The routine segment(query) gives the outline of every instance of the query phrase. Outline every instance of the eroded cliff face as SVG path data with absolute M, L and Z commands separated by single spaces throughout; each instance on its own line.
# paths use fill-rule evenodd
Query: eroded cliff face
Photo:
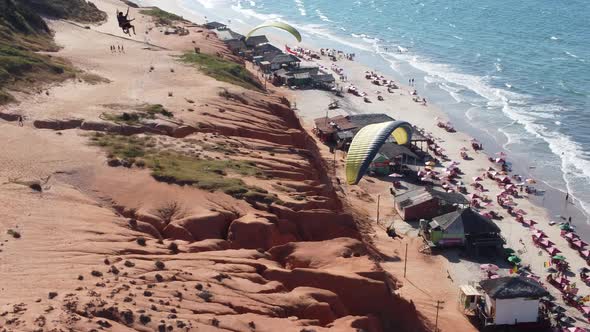
M 30 123 L 23 128 L 16 126 L 16 110 L 3 111 L 0 123 L 0 140 L 11 143 L 1 146 L 0 235 L 0 331 L 420 331 L 426 329 L 411 305 L 394 296 L 395 281 L 378 267 L 378 258 L 367 245 L 363 226 L 343 207 L 348 205 L 337 194 L 315 142 L 303 128 L 285 98 L 274 93 L 249 91 L 218 82 L 187 66 L 180 75 L 158 76 L 154 87 L 142 83 L 142 95 L 182 82 L 171 97 L 151 98 L 173 112 L 174 119 L 160 119 L 134 124 L 105 120 L 100 113 L 135 109 L 134 100 L 121 100 L 115 108 L 101 85 L 92 88 L 92 106 L 77 110 L 75 120 L 62 115 L 68 113 L 51 105 L 70 105 L 75 97 L 52 92 L 53 100 L 23 101 L 22 110 L 28 105 Z M 117 90 L 117 73 L 105 69 L 100 74 L 111 79 Z M 130 160 L 117 158 L 120 152 L 141 151 Z M 171 60 L 165 56 L 155 67 L 169 66 Z M 151 57 L 137 66 L 153 65 L 155 56 Z M 80 95 L 80 102 L 88 104 L 90 98 Z M 191 165 L 202 167 L 196 175 Z M 77 36 L 89 32 L 80 29 Z

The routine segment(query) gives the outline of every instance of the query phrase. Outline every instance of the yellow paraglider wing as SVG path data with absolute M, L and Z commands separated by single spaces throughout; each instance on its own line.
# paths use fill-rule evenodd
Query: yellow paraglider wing
M 410 142 L 412 134 L 412 128 L 410 124 L 404 121 L 391 121 L 382 123 L 368 125 L 364 127 L 357 133 L 353 139 L 348 152 L 345 169 L 346 173 L 346 179 L 348 184 L 357 184 L 366 172 L 370 164 L 382 146 L 391 135 L 399 145 L 406 144 Z
M 298 41 L 299 42 L 301 42 L 302 38 L 300 33 L 299 33 L 297 29 L 296 29 L 290 25 L 282 22 L 277 22 L 274 21 L 270 22 L 266 22 L 255 27 L 247 33 L 246 40 L 250 38 L 253 33 L 258 30 L 263 28 L 270 27 L 278 28 L 288 32 L 295 37 Z

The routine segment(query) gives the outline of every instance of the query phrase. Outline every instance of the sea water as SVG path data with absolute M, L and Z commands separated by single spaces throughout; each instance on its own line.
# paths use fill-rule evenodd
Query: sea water
M 357 60 L 407 83 L 408 78 L 415 78 L 418 91 L 459 123 L 458 127 L 479 138 L 494 143 L 484 147 L 493 153 L 500 149 L 507 151 L 522 175 L 542 180 L 545 187 L 569 193 L 588 218 L 590 210 L 590 4 L 587 0 L 553 1 L 524 0 L 518 1 L 499 0 L 491 1 L 464 0 L 446 1 L 356 0 L 175 0 L 177 4 L 203 19 L 220 21 L 229 25 L 253 26 L 269 19 L 285 21 L 297 27 L 307 42 L 317 47 L 330 47 L 357 54 Z M 163 7 L 167 1 L 149 1 L 142 1 Z M 553 195 L 551 199 L 560 199 L 559 195 Z

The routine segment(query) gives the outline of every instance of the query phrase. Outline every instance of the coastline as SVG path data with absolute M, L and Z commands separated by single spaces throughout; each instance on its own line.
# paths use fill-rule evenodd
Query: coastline
M 580 226 L 579 230 L 585 238 L 590 236 L 590 216 L 581 205 L 581 201 L 575 198 L 575 194 L 570 192 L 570 196 L 574 199 L 575 205 L 568 205 L 568 209 L 564 210 L 562 206 L 552 202 L 559 202 L 566 194 L 565 190 L 558 188 L 547 181 L 543 175 L 548 174 L 539 174 L 538 166 L 546 161 L 532 159 L 529 154 L 514 153 L 507 147 L 510 143 L 502 127 L 489 128 L 485 126 L 474 126 L 469 116 L 470 108 L 464 105 L 452 102 L 451 94 L 438 88 L 434 89 L 431 83 L 419 76 L 416 76 L 416 85 L 419 93 L 427 98 L 431 105 L 437 105 L 440 109 L 453 123 L 458 130 L 467 134 L 483 143 L 486 151 L 491 155 L 500 152 L 508 153 L 509 161 L 514 163 L 514 173 L 533 178 L 539 181 L 536 187 L 546 195 L 533 200 L 535 204 L 548 210 L 548 215 L 553 219 L 558 220 L 559 216 L 572 217 L 575 225 Z M 356 62 L 363 64 L 366 69 L 380 72 L 405 86 L 409 77 L 425 74 L 423 72 L 399 61 L 396 65 L 384 58 L 382 49 L 378 52 L 370 48 L 318 31 L 314 31 L 314 35 L 304 40 L 300 46 L 311 49 L 328 48 L 334 48 L 343 50 L 348 53 L 357 52 Z M 201 7 L 204 13 L 198 13 L 193 9 L 187 7 L 183 0 L 168 0 L 164 1 L 142 0 L 137 3 L 144 5 L 156 5 L 173 12 L 181 13 L 198 23 L 219 19 L 223 22 L 227 21 L 230 28 L 241 33 L 245 33 L 250 25 L 245 21 L 250 20 L 259 23 L 274 16 L 257 14 L 248 9 L 241 9 L 248 17 L 238 17 L 240 13 L 231 8 L 223 8 L 214 12 L 202 2 L 193 4 Z M 289 44 L 294 45 L 287 35 L 268 30 L 264 32 L 272 42 L 280 48 L 284 45 Z M 301 31 L 309 36 L 311 31 L 306 28 Z M 567 182 L 564 176 L 563 181 Z
M 468 154 L 476 160 L 461 163 L 461 168 L 465 174 L 462 179 L 468 184 L 471 177 L 479 175 L 491 164 L 487 161 L 487 155 L 493 156 L 497 152 L 504 151 L 502 142 L 499 142 L 491 135 L 473 127 L 461 112 L 455 112 L 433 102 L 427 108 L 411 101 L 410 89 L 394 71 L 385 71 L 386 68 L 376 68 L 387 77 L 392 77 L 403 88 L 392 96 L 386 94 L 386 103 L 376 102 L 375 87 L 363 78 L 364 71 L 374 70 L 363 63 L 365 59 L 361 55 L 355 62 L 341 61 L 338 64 L 346 68 L 347 75 L 356 86 L 370 94 L 373 104 L 364 104 L 362 98 L 346 97 L 342 108 L 334 112 L 330 111 L 330 115 L 361 113 L 386 113 L 397 119 L 405 120 L 434 133 L 438 143 L 445 147 L 451 160 L 460 160 L 458 151 L 463 146 L 468 146 L 472 136 L 484 144 L 485 152 L 474 154 L 471 150 Z M 565 193 L 560 190 L 548 186 L 538 185 L 542 189 L 547 188 L 544 198 L 530 197 L 518 200 L 519 207 L 527 211 L 526 219 L 532 219 L 538 222 L 537 228 L 544 230 L 568 258 L 573 270 L 586 265 L 585 261 L 569 248 L 566 241 L 559 236 L 559 229 L 547 223 L 552 220 L 559 222 L 557 215 L 572 216 L 579 235 L 586 239 L 590 233 L 590 226 L 587 222 L 581 223 L 575 221 L 586 218 L 584 212 L 577 210 L 577 206 L 563 204 Z M 539 275 L 544 275 L 543 263 L 549 259 L 546 253 L 538 254 L 530 238 L 530 230 L 517 223 L 502 210 L 503 220 L 498 223 L 507 241 L 507 246 L 518 250 L 525 264 L 530 264 L 533 271 Z M 334 98 L 329 93 L 320 91 L 288 91 L 295 96 L 299 115 L 309 129 L 311 123 L 314 118 L 325 116 L 325 107 Z M 448 265 L 456 285 L 468 282 L 480 274 L 478 263 L 460 258 L 456 253 L 450 253 Z M 157 4 L 164 9 L 184 15 L 197 22 L 203 22 L 204 18 L 197 15 L 188 16 L 186 9 L 176 1 Z M 529 163 L 517 158 L 513 160 L 509 153 L 508 160 L 514 162 L 513 169 L 515 174 L 527 175 L 534 172 Z M 450 135 L 436 127 L 435 117 L 451 120 L 458 132 Z M 265 31 L 272 43 L 281 47 L 289 42 L 283 35 Z M 229 27 L 244 34 L 247 24 L 237 21 L 233 16 Z M 302 47 L 316 50 L 320 47 L 335 47 L 331 45 L 318 45 L 318 41 L 312 39 L 301 44 Z M 359 186 L 374 197 L 387 191 L 385 186 L 379 193 L 365 182 Z M 422 89 L 426 84 L 418 81 L 418 93 L 423 94 L 431 101 L 428 89 Z M 582 294 L 587 294 L 590 288 L 578 281 Z M 382 205 L 381 210 L 392 208 L 392 201 Z M 317 62 L 329 68 L 331 63 L 323 59 Z M 375 219 L 375 212 L 367 208 L 366 213 Z M 488 196 L 495 196 L 497 188 L 492 188 Z M 569 311 L 572 316 L 579 317 L 579 311 Z M 142 4 L 156 4 L 152 1 L 141 1 Z M 555 295 L 559 294 L 549 286 L 550 291 Z M 503 268 L 503 273 L 508 274 L 508 268 Z M 563 213 L 564 206 L 567 206 L 567 214 Z M 483 182 L 487 189 L 491 184 Z

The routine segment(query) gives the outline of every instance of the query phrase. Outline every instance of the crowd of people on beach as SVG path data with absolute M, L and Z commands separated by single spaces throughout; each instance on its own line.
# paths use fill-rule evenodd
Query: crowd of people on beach
M 321 48 L 319 53 L 323 56 L 327 56 L 334 61 L 345 59 L 352 61 L 354 61 L 355 57 L 355 53 L 346 53 L 342 51 L 334 49 L 327 49 Z
M 579 289 L 571 278 L 570 265 L 565 257 L 561 255 L 562 249 L 558 248 L 548 235 L 537 227 L 538 222 L 532 219 L 524 217 L 529 213 L 523 209 L 518 207 L 518 199 L 527 198 L 523 194 L 534 195 L 538 192 L 535 186 L 536 180 L 516 174 L 510 174 L 512 170 L 505 153 L 501 152 L 487 159 L 496 166 L 491 166 L 479 176 L 474 177 L 470 186 L 475 191 L 467 196 L 471 207 L 481 211 L 482 215 L 490 219 L 499 219 L 503 218 L 499 212 L 494 209 L 494 203 L 487 194 L 491 191 L 482 184 L 485 179 L 492 180 L 500 190 L 496 197 L 495 203 L 517 222 L 530 230 L 533 243 L 536 247 L 547 252 L 549 257 L 545 265 L 547 269 L 545 279 L 536 273 L 518 257 L 510 260 L 512 267 L 510 271 L 532 279 L 540 283 L 543 287 L 548 289 L 545 282 L 557 288 L 562 295 L 563 304 L 580 311 L 586 318 L 590 319 L 590 306 L 585 303 L 590 301 L 590 296 L 582 296 L 578 294 Z M 435 169 L 435 165 L 449 160 L 444 149 L 437 144 L 432 134 L 423 131 L 423 135 L 429 139 L 429 150 L 438 158 L 427 163 L 423 170 L 417 172 L 418 177 L 424 182 L 438 185 L 446 191 L 468 194 L 460 175 L 459 161 L 451 161 L 441 173 Z M 559 224 L 560 234 L 579 255 L 590 264 L 590 246 L 576 234 L 571 222 L 571 217 Z M 570 319 L 554 301 L 543 300 L 543 310 L 549 314 L 558 317 L 562 322 Z M 578 271 L 580 280 L 586 284 L 590 284 L 589 268 L 583 267 Z M 485 274 L 486 278 L 498 278 L 497 269 L 493 271 L 487 269 L 490 264 L 486 264 Z M 472 147 L 475 152 L 480 151 L 484 147 L 474 139 Z M 462 148 L 461 153 L 467 155 L 467 148 Z M 520 238 L 519 243 L 526 248 L 524 241 Z M 557 224 L 554 222 L 549 222 L 550 227 Z M 570 195 L 566 194 L 566 205 Z

